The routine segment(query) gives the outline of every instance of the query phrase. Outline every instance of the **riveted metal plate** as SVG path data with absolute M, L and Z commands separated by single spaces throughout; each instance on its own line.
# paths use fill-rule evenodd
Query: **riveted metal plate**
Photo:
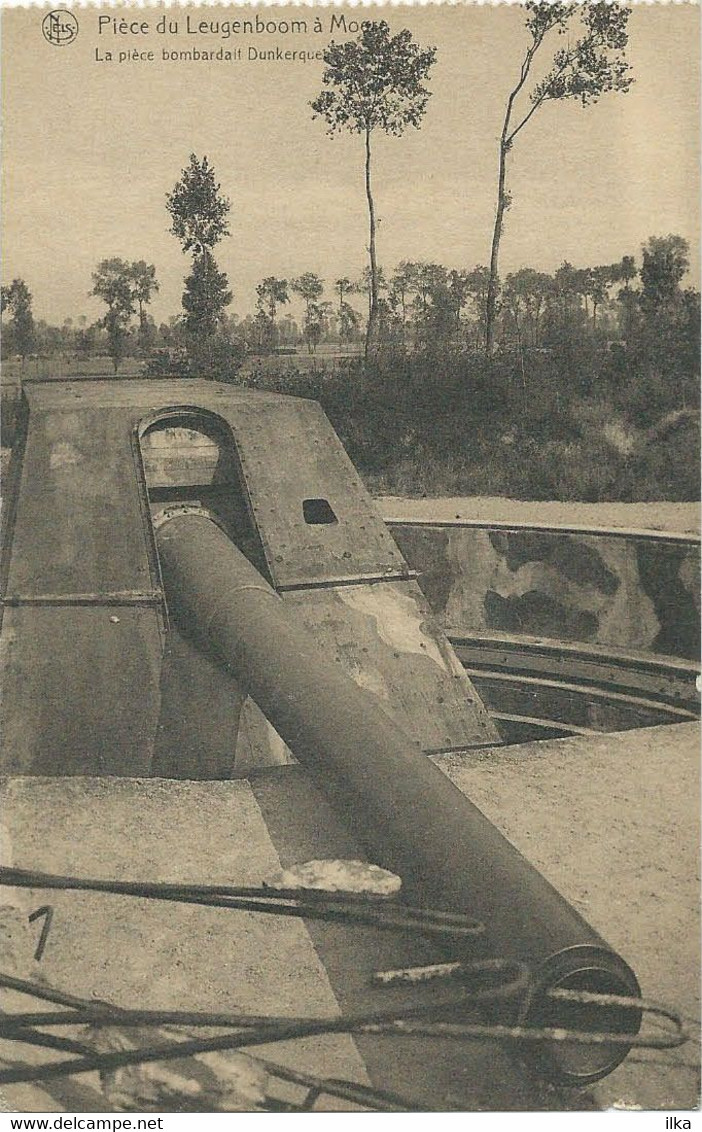
M 131 415 L 128 409 L 77 411 L 66 408 L 52 412 L 31 411 L 15 518 L 7 593 L 24 595 L 126 591 L 146 592 L 154 588 L 137 470 L 131 445 Z
M 321 408 L 313 401 L 289 400 L 258 407 L 225 407 L 221 410 L 232 426 L 254 519 L 260 533 L 273 583 L 279 587 L 330 580 L 353 579 L 360 575 L 407 577 L 408 568 Z M 325 501 L 336 521 L 328 521 L 329 512 L 325 506 L 326 522 L 311 523 L 305 519 L 304 500 Z
M 340 664 L 426 752 L 483 745 L 500 739 L 478 695 L 440 629 L 435 624 L 416 581 L 387 581 L 375 584 L 350 585 L 284 593 L 284 600 L 317 640 L 330 662 Z
M 6 609 L 2 632 L 2 766 L 4 773 L 42 775 L 149 775 L 152 746 L 158 720 L 161 643 L 161 616 L 158 610 L 141 607 L 58 607 L 28 606 Z

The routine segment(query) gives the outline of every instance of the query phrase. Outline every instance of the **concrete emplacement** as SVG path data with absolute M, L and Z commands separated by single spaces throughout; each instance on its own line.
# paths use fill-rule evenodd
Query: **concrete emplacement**
M 3 812 L 3 856 L 6 864 L 68 875 L 213 884 L 258 884 L 281 868 L 315 858 L 358 858 L 364 855 L 401 873 L 409 899 L 461 909 L 486 920 L 492 949 L 548 964 L 574 944 L 588 947 L 620 981 L 607 989 L 637 990 L 679 1009 L 688 1021 L 697 1017 L 697 727 L 690 725 L 498 748 L 493 725 L 446 641 L 432 635 L 424 598 L 322 414 L 308 402 L 233 392 L 204 382 L 188 384 L 188 398 L 204 405 L 180 423 L 189 426 L 222 413 L 202 455 L 213 449 L 212 480 L 192 480 L 179 452 L 155 451 L 152 480 L 139 480 L 134 436 L 179 396 L 169 382 L 35 392 L 8 571 L 10 582 L 5 639 L 14 708 Z M 105 998 L 117 1005 L 333 1016 L 378 1006 L 372 971 L 438 957 L 435 947 L 359 929 L 85 893 L 0 890 L 2 922 L 18 970 L 85 997 Z M 604 1083 L 581 1087 L 617 1060 L 579 1065 L 577 1089 L 550 1086 L 501 1044 L 338 1036 L 277 1045 L 254 1052 L 322 1076 L 346 1078 L 397 1091 L 419 1107 L 500 1110 L 568 1109 L 598 1106 L 684 1108 L 697 1102 L 697 1072 L 689 1045 L 666 1055 L 635 1051 Z M 236 718 L 249 691 L 303 764 L 264 767 L 231 781 L 173 781 L 156 761 L 165 601 L 154 559 L 156 544 L 184 655 L 172 657 L 177 672 L 188 674 L 190 638 L 207 664 L 198 688 L 217 670 L 226 701 L 232 673 L 238 677 Z M 272 588 L 210 519 L 182 513 L 154 534 L 146 521 L 153 488 L 162 500 L 230 495 L 234 478 L 220 482 L 219 442 L 235 442 Z M 93 1074 L 11 1089 L 6 1102 L 13 1107 L 100 1111 L 120 1105 Z M 401 645 L 376 630 L 376 586 L 399 609 L 412 608 Z M 50 898 L 55 913 L 41 963 L 31 960 L 38 926 L 27 917 Z M 268 450 L 285 445 L 293 431 L 301 459 L 288 469 L 268 460 Z M 337 522 L 310 526 L 303 503 L 326 502 Z M 199 695 L 182 679 L 169 700 L 187 714 Z M 206 1112 L 211 1095 L 196 1075 L 189 1083 L 189 1103 Z M 397 714 L 414 723 L 414 744 L 404 739 Z M 376 685 L 369 685 L 368 642 L 375 647 Z M 48 549 L 53 530 L 64 540 L 62 556 Z M 9 1009 L 27 1001 L 7 994 Z M 120 535 L 105 543 L 107 523 Z
M 478 756 L 441 756 L 434 761 L 638 971 L 644 994 L 679 1008 L 689 1021 L 699 1015 L 699 991 L 697 802 L 699 727 L 687 724 L 585 739 L 578 737 L 485 751 Z M 256 884 L 285 865 L 317 856 L 357 856 L 359 848 L 300 767 L 280 767 L 244 782 L 176 782 L 163 780 L 14 778 L 3 783 L 4 860 L 33 869 L 71 874 L 191 883 Z M 363 1002 L 370 969 L 394 960 L 362 929 L 351 938 L 334 925 L 319 925 L 94 894 L 51 893 L 55 920 L 41 964 L 32 964 L 36 928 L 23 943 L 27 969 L 76 994 L 155 1009 L 187 1008 L 334 1016 Z M 575 1108 L 688 1109 L 698 1104 L 698 1067 L 692 1043 L 670 1053 L 634 1052 L 607 1080 L 583 1090 L 535 1089 L 523 1075 L 496 1076 L 495 1048 L 486 1044 L 483 1074 L 468 1073 L 461 1050 L 415 1042 L 400 1048 L 384 1085 L 418 1100 L 418 1083 L 431 1065 L 428 1101 L 469 1110 L 522 1110 Z M 368 1081 L 378 1050 L 339 1036 L 265 1048 L 257 1054 L 318 1074 Z M 5 1106 L 22 1111 L 110 1111 L 96 1074 L 45 1086 L 16 1086 L 6 1090 Z M 7 891 L 4 896 L 27 913 L 46 901 L 46 893 Z M 569 820 L 556 819 L 564 795 L 571 803 Z M 671 852 L 671 814 L 675 823 L 676 852 Z M 16 1059 L 17 1049 L 2 1052 Z

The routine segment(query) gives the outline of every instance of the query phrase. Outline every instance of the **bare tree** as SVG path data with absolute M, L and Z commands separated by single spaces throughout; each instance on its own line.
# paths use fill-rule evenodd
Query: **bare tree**
M 419 127 L 431 93 L 424 85 L 435 58 L 436 48 L 422 49 L 414 42 L 410 31 L 406 29 L 391 37 L 388 23 L 381 21 L 364 21 L 358 40 L 341 44 L 331 43 L 324 53 L 325 70 L 321 79 L 325 88 L 311 104 L 314 114 L 327 120 L 330 135 L 342 130 L 363 134 L 365 146 L 365 183 L 369 220 L 370 309 L 366 338 L 366 358 L 375 346 L 379 295 L 376 238 L 377 223 L 371 176 L 371 135 L 376 129 L 399 137 L 409 125 Z
M 530 39 L 522 63 L 518 81 L 508 96 L 499 146 L 498 188 L 495 222 L 492 241 L 486 316 L 485 347 L 488 354 L 492 352 L 499 285 L 498 278 L 499 252 L 505 214 L 512 201 L 506 187 L 507 158 L 516 138 L 545 102 L 577 99 L 584 107 L 595 102 L 606 92 L 626 92 L 633 81 L 625 55 L 629 9 L 601 0 L 565 4 L 557 0 L 527 0 L 526 26 Z M 517 109 L 518 97 L 527 87 L 535 59 L 554 38 L 568 35 L 567 46 L 553 50 L 548 74 L 530 90 L 528 108 Z

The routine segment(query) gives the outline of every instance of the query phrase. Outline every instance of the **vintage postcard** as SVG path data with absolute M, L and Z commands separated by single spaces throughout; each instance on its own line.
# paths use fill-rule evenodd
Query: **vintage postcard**
M 0 925 L 0 1115 L 34 1113 L 113 1114 L 111 1126 L 170 1129 L 220 1113 L 504 1113 L 515 1122 L 528 1113 L 637 1113 L 654 1128 L 690 1128 L 699 1099 L 699 391 L 700 385 L 699 8 L 692 4 L 528 2 L 515 4 L 34 6 L 2 10 L 2 687 Z

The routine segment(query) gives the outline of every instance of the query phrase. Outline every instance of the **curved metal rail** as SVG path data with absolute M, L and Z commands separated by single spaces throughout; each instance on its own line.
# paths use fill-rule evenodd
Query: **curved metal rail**
M 589 524 L 551 524 L 543 522 L 529 522 L 506 520 L 470 519 L 466 518 L 443 520 L 423 518 L 384 517 L 384 521 L 390 530 L 400 527 L 417 527 L 449 529 L 458 529 L 467 528 L 506 532 L 529 533 L 533 532 L 558 535 L 587 535 L 683 544 L 700 547 L 701 534 L 693 532 L 678 532 L 640 528 L 598 526 Z
M 673 657 L 635 655 L 601 647 L 589 649 L 580 645 L 522 635 L 498 633 L 449 634 L 449 640 L 468 675 L 475 684 L 491 715 L 505 726 L 506 733 L 522 738 L 531 731 L 541 738 L 544 731 L 562 735 L 589 734 L 697 720 L 700 714 L 699 665 Z

